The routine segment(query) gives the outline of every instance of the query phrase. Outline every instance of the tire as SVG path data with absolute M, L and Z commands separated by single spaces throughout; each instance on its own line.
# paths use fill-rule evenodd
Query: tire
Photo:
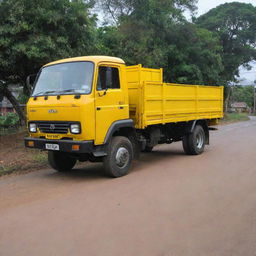
M 154 147 L 146 146 L 144 150 L 141 152 L 148 153 L 152 152 L 152 151 Z
M 206 140 L 205 132 L 202 126 L 197 124 L 193 132 L 189 134 L 186 134 L 183 138 L 183 146 L 184 152 L 188 155 L 198 155 L 203 153 L 205 145 L 205 138 Z
M 74 166 L 75 165 L 77 160 L 75 158 L 71 158 L 68 154 L 60 152 L 50 151 L 48 151 L 48 161 L 51 167 L 56 170 L 60 172 L 70 171 Z
M 109 145 L 108 146 L 107 152 L 107 156 L 105 156 L 103 160 L 103 164 L 105 171 L 107 175 L 116 178 L 121 177 L 127 175 L 131 167 L 132 162 L 133 158 L 133 147 L 131 142 L 128 138 L 120 136 L 115 136 L 117 137 L 113 137 Z

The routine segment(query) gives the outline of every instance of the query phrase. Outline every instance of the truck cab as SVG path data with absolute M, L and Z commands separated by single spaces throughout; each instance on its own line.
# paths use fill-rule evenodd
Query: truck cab
M 49 63 L 41 68 L 35 82 L 32 94 L 27 104 L 27 120 L 29 135 L 25 140 L 25 146 L 32 148 L 37 148 L 49 151 L 49 161 L 52 166 L 60 171 L 70 168 L 77 158 L 81 161 L 86 160 L 97 161 L 106 155 L 106 147 L 113 133 L 121 127 L 133 127 L 133 122 L 129 117 L 128 90 L 126 86 L 125 75 L 125 64 L 123 60 L 119 58 L 103 56 L 87 56 L 61 60 Z M 65 162 L 64 166 L 58 166 L 58 161 L 53 158 L 60 159 Z
M 27 105 L 28 122 L 28 126 L 36 127 L 36 130 L 30 130 L 30 135 L 34 138 L 57 139 L 61 140 L 66 139 L 72 139 L 78 141 L 93 141 L 95 145 L 100 145 L 104 143 L 105 137 L 109 128 L 115 121 L 128 119 L 129 115 L 128 96 L 126 84 L 123 80 L 125 79 L 124 71 L 125 65 L 121 59 L 112 57 L 82 57 L 59 61 L 50 63 L 44 66 L 40 71 L 32 94 Z

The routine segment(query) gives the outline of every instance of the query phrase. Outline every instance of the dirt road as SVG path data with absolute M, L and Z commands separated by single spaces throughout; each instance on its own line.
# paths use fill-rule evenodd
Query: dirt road
M 238 255 L 245 256 L 256 255 L 256 119 L 248 122 L 232 124 L 220 127 L 219 131 L 211 132 L 211 144 L 202 156 L 184 156 L 180 143 L 157 147 L 153 153 L 142 155 L 141 160 L 134 164 L 133 170 L 128 176 L 118 179 L 109 179 L 101 176 L 101 165 L 85 165 L 84 169 L 77 169 L 68 174 L 61 174 L 49 169 L 18 176 L 0 179 L 0 255 L 6 256 L 11 255 L 47 255 L 130 256 L 180 256 L 206 256 Z

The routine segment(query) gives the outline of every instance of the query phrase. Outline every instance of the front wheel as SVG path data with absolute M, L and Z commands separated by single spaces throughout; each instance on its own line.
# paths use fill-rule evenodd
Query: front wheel
M 115 136 L 117 137 L 113 137 L 109 145 L 108 144 L 107 156 L 104 157 L 103 162 L 104 168 L 107 174 L 108 175 L 115 178 L 123 176 L 127 174 L 128 174 L 129 170 L 130 170 L 133 158 L 133 149 L 131 141 L 128 138 L 120 136 Z
M 189 134 L 186 134 L 183 138 L 183 148 L 186 154 L 191 155 L 198 155 L 202 153 L 203 153 L 205 145 L 205 138 L 206 138 L 204 129 L 203 128 L 201 125 L 196 125 L 196 126 L 193 132 Z
M 62 152 L 48 151 L 48 161 L 51 167 L 56 170 L 60 172 L 63 172 L 68 171 L 72 169 L 76 163 L 76 159 L 71 157 L 67 154 Z

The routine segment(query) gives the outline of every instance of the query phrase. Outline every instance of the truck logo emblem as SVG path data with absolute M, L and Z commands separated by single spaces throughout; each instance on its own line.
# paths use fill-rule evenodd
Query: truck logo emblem
M 55 125 L 54 124 L 50 124 L 50 129 L 53 130 L 55 129 Z
M 48 113 L 57 113 L 58 111 L 54 109 L 50 109 L 49 111 L 48 109 Z

